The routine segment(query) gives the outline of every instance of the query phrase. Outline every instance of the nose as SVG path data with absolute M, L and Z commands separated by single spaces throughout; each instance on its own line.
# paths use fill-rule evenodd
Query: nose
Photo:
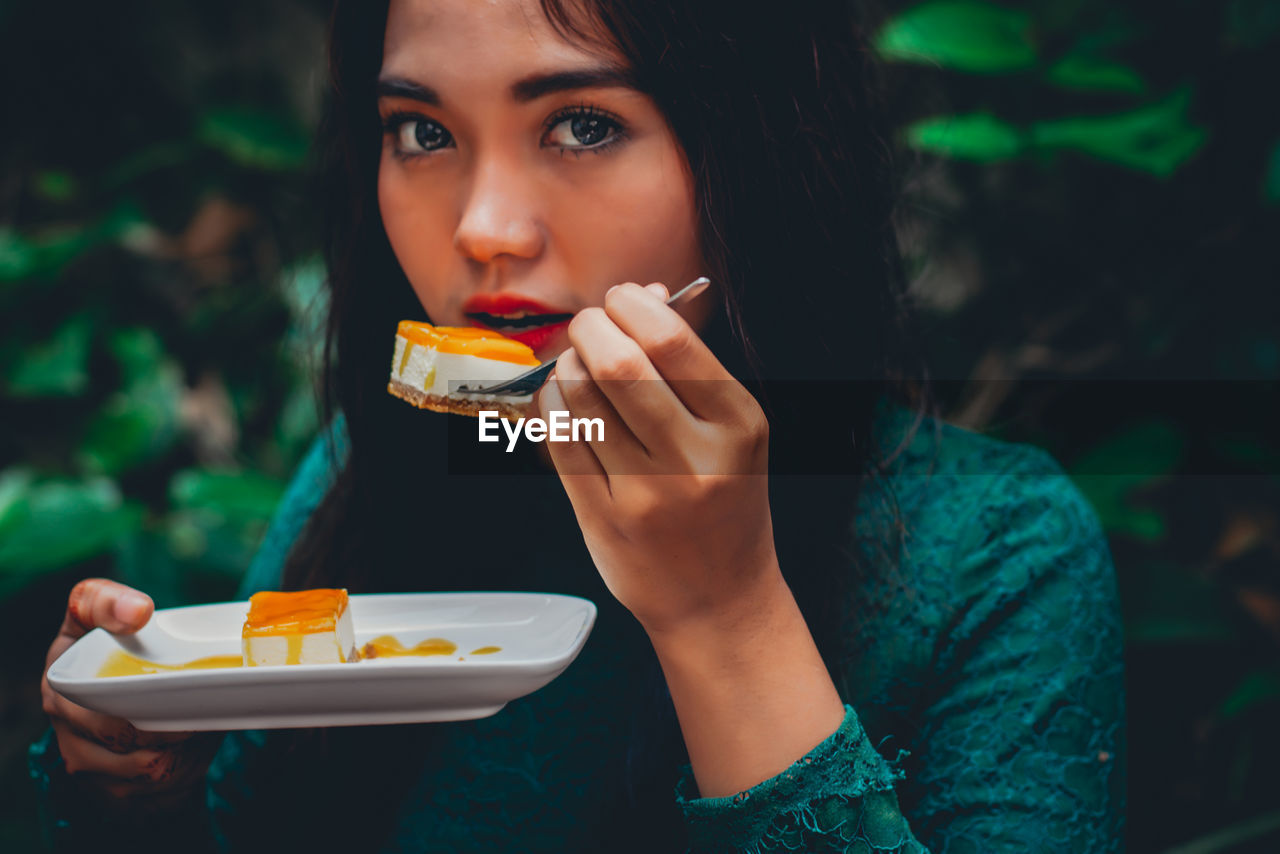
M 531 176 L 517 162 L 496 156 L 490 156 L 477 161 L 468 193 L 464 200 L 454 239 L 454 247 L 465 256 L 480 263 L 488 263 L 504 255 L 522 259 L 532 259 L 542 252 L 545 238 L 536 205 L 537 196 L 531 185 Z

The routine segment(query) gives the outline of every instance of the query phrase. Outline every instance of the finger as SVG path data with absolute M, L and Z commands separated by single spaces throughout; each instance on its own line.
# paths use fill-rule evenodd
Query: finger
M 576 353 L 597 385 L 650 456 L 665 457 L 673 451 L 682 423 L 690 420 L 690 414 L 658 372 L 640 346 L 613 321 L 607 311 L 611 296 L 606 295 L 606 310 L 589 309 L 578 313 L 567 330 Z
M 46 672 L 56 659 L 64 652 L 73 645 L 76 639 L 65 634 L 60 633 L 51 644 L 46 656 L 45 668 Z
M 190 739 L 194 733 L 186 732 L 152 732 L 139 730 L 127 720 L 97 712 L 74 703 L 59 694 L 43 678 L 42 683 L 42 703 L 45 713 L 52 718 L 60 721 L 81 738 L 97 743 L 114 753 L 126 753 L 141 749 L 159 749 L 174 746 Z
M 150 597 L 143 593 L 120 583 L 100 578 L 90 578 L 78 582 L 69 594 L 67 611 L 59 634 L 76 639 L 97 626 L 114 633 L 133 633 L 146 624 L 154 610 L 154 604 Z
M 606 475 L 644 470 L 648 457 L 648 453 L 613 407 L 609 400 L 594 381 L 574 349 L 570 348 L 560 355 L 555 371 L 558 389 L 571 418 L 600 419 L 604 426 L 602 437 L 595 430 L 583 444 L 587 445 L 600 463 Z M 548 443 L 549 447 L 560 443 Z
M 547 447 L 553 464 L 572 505 L 576 508 L 598 508 L 606 506 L 610 498 L 610 487 L 606 472 L 588 443 L 582 442 L 548 442 Z M 538 400 L 541 416 L 549 421 L 549 412 L 556 410 L 565 411 L 569 408 L 561 392 L 556 378 L 552 377 L 541 389 Z
M 563 477 L 567 475 L 585 479 L 589 478 L 608 479 L 604 469 L 588 443 L 570 441 L 572 442 L 548 442 L 547 446 L 557 473 Z M 571 411 L 563 396 L 557 377 L 553 374 L 539 391 L 535 399 L 540 415 L 545 420 L 550 422 L 552 411 Z
M 166 764 L 172 762 L 174 757 L 162 750 L 139 750 L 124 754 L 113 752 L 97 742 L 82 737 L 65 721 L 54 719 L 52 725 L 66 770 L 69 774 L 90 773 L 102 774 L 111 777 L 139 782 L 151 779 L 150 775 L 164 773 Z
M 736 416 L 739 408 L 746 405 L 750 395 L 724 367 L 684 319 L 649 290 L 632 284 L 623 284 L 612 289 L 606 294 L 605 311 L 622 332 L 634 340 L 685 407 L 694 415 L 705 420 L 718 421 L 729 420 Z

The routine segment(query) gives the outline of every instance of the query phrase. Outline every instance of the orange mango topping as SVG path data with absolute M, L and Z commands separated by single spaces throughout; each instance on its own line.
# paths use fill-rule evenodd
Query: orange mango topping
M 254 594 L 250 599 L 250 609 L 243 628 L 243 637 L 258 636 L 307 634 L 335 629 L 337 621 L 349 604 L 346 589 L 325 589 L 321 588 L 294 592 L 279 592 L 267 591 Z
M 523 343 L 508 338 L 495 331 L 473 327 L 458 327 L 436 326 L 420 322 L 406 320 L 399 323 L 397 333 L 411 343 L 436 349 L 441 352 L 476 356 L 483 358 L 531 366 L 540 364 L 532 349 Z

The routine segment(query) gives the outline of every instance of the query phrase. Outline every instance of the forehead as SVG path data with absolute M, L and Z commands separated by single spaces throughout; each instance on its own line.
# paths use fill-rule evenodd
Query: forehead
M 531 66 L 554 68 L 607 58 L 617 62 L 621 57 L 601 44 L 588 44 L 570 40 L 558 33 L 547 19 L 538 0 L 390 0 L 383 50 L 383 75 L 410 75 L 423 69 L 444 70 L 457 74 L 500 75 L 505 71 L 516 77 L 528 72 Z

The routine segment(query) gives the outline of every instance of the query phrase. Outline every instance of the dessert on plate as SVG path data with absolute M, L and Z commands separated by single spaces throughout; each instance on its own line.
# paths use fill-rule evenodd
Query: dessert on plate
M 540 364 L 530 347 L 491 330 L 471 327 L 446 327 L 406 320 L 398 325 L 388 392 L 420 408 L 475 416 L 480 410 L 496 410 L 506 417 L 520 418 L 532 401 L 532 395 L 477 395 L 458 392 L 459 384 L 488 385 L 514 378 Z
M 244 666 L 339 663 L 360 660 L 354 636 L 346 589 L 321 589 L 292 592 L 262 591 L 251 596 L 249 610 L 242 631 L 243 662 Z

